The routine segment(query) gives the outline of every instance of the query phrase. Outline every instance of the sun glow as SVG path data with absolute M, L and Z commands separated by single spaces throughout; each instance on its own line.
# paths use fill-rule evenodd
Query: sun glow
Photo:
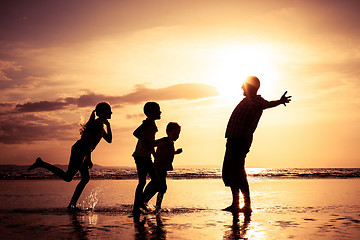
M 270 50 L 262 46 L 252 45 L 235 45 L 216 49 L 213 54 L 214 60 L 214 65 L 211 71 L 211 82 L 218 90 L 222 99 L 231 100 L 237 100 L 242 97 L 241 85 L 247 76 L 257 76 L 261 82 L 261 86 L 259 90 L 259 94 L 270 92 L 276 78 L 276 73 L 274 56 Z

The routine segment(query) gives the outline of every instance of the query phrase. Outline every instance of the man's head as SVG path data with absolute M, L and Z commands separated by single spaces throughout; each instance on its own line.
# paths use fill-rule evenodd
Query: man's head
M 258 90 L 260 86 L 260 82 L 258 78 L 254 76 L 250 76 L 248 77 L 247 77 L 243 84 L 241 88 L 242 88 L 244 92 L 243 94 L 247 97 L 254 96 L 256 95 Z

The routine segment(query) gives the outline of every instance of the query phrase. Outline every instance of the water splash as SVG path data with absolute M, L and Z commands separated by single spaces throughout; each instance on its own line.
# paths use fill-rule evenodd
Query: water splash
M 90 193 L 84 200 L 81 205 L 83 209 L 89 210 L 93 210 L 97 204 L 99 200 L 101 191 L 101 187 L 95 187 Z

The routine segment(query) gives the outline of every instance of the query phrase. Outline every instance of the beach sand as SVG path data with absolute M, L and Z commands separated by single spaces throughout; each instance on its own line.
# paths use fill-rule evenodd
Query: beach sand
M 131 215 L 132 204 L 136 185 L 136 180 L 91 180 L 80 199 L 83 208 L 95 206 L 93 210 L 76 213 L 67 213 L 66 207 L 77 181 L 69 183 L 55 180 L 9 181 L 0 181 L 0 231 L 2 239 L 360 239 L 360 192 L 359 187 L 360 179 L 259 179 L 253 178 L 249 180 L 252 195 L 253 213 L 250 219 L 245 219 L 243 214 L 235 215 L 220 210 L 231 203 L 230 189 L 224 187 L 221 179 L 168 180 L 168 190 L 163 201 L 164 213 L 143 215 L 135 222 Z

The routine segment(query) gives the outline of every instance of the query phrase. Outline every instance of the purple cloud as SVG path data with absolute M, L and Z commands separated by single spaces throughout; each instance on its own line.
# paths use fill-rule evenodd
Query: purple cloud
M 219 95 L 215 87 L 205 84 L 190 83 L 186 84 L 179 84 L 164 88 L 154 89 L 147 88 L 142 85 L 137 85 L 134 91 L 128 94 L 120 96 L 108 96 L 101 94 L 90 93 L 82 95 L 76 99 L 72 97 L 59 99 L 51 101 L 28 102 L 24 104 L 17 104 L 15 108 L 16 112 L 35 112 L 54 111 L 66 108 L 67 106 L 74 105 L 81 108 L 95 106 L 98 102 L 105 101 L 109 102 L 111 104 L 118 104 L 122 105 L 129 104 L 138 104 L 147 101 L 161 101 L 183 99 L 192 100 L 216 96 Z

